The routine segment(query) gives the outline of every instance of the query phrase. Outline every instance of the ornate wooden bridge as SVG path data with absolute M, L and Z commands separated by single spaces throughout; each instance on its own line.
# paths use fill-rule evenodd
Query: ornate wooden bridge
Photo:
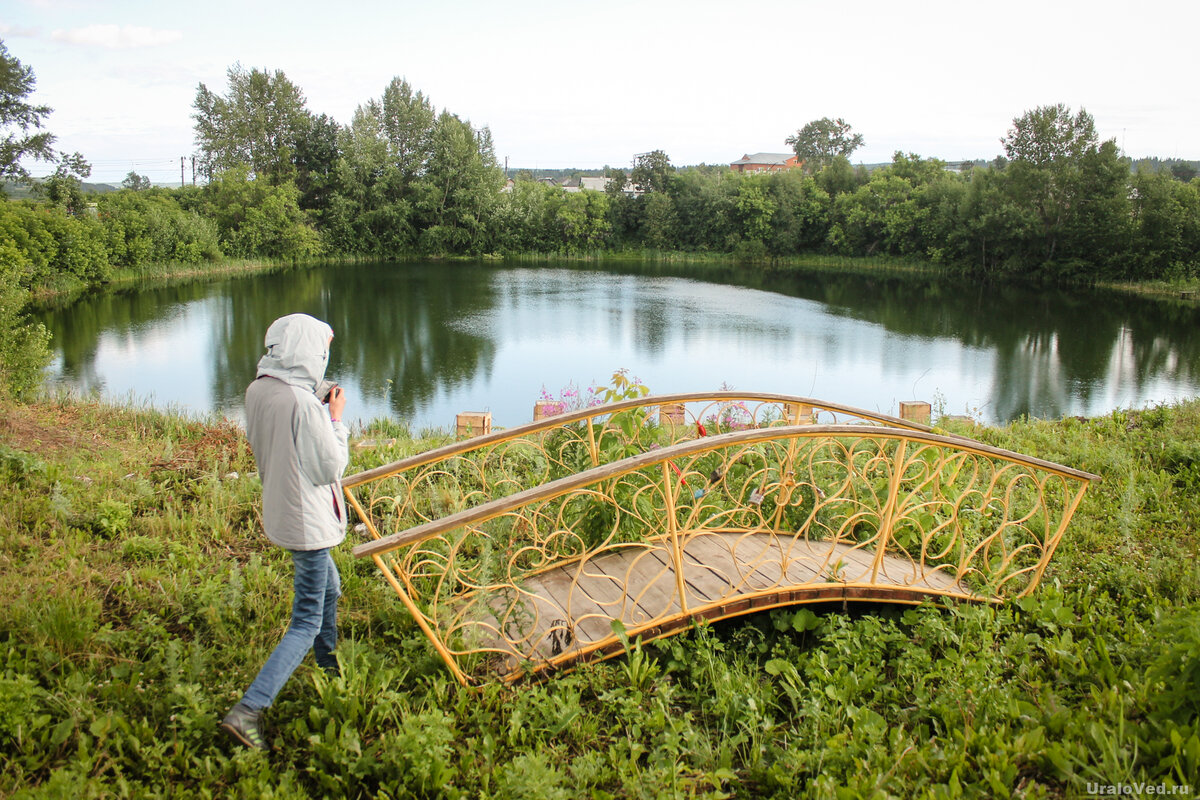
M 799 397 L 727 392 L 649 397 L 587 409 L 460 442 L 345 479 L 346 495 L 374 539 L 353 549 L 356 556 L 372 557 L 455 676 L 465 684 L 497 675 L 508 679 L 622 652 L 620 631 L 647 639 L 669 635 L 700 619 L 720 619 L 774 607 L 836 599 L 917 603 L 934 596 L 990 603 L 1033 591 L 1094 475 L 871 412 Z

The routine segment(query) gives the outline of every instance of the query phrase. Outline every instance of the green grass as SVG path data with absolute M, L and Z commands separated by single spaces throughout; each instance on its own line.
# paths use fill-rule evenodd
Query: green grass
M 1200 299 L 1200 277 L 1178 277 L 1170 279 L 1149 280 L 1125 282 L 1100 282 L 1101 286 L 1131 293 L 1151 296 L 1181 298 L 1190 300 L 1194 302 Z
M 289 559 L 260 535 L 255 467 L 239 430 L 216 421 L 80 401 L 43 401 L 0 408 L 0 478 L 6 487 L 0 522 L 0 797 L 56 797 L 715 798 L 1081 797 L 1090 783 L 1200 786 L 1200 573 L 1196 557 L 1200 499 L 1200 402 L 1079 421 L 1027 422 L 973 431 L 988 442 L 1101 474 L 1105 480 L 1090 489 L 1040 587 L 1031 597 L 999 608 L 958 605 L 802 607 L 710 626 L 538 684 L 465 690 L 454 683 L 374 567 L 340 548 L 336 557 L 343 576 L 341 678 L 328 680 L 306 661 L 266 716 L 270 754 L 234 750 L 219 733 L 218 720 L 249 683 L 288 623 L 291 583 Z M 402 425 L 382 424 L 357 436 L 395 444 L 352 450 L 355 471 L 423 448 Z
M 744 259 L 733 253 L 642 249 L 638 250 L 601 250 L 567 253 L 529 253 L 509 254 L 502 257 L 504 262 L 531 265 L 567 263 L 591 264 L 602 266 L 647 265 L 673 265 L 723 268 L 752 265 L 754 268 L 881 272 L 896 273 L 937 273 L 946 271 L 946 267 L 922 260 L 891 256 L 857 257 L 810 253 L 787 256 L 764 256 L 760 258 Z

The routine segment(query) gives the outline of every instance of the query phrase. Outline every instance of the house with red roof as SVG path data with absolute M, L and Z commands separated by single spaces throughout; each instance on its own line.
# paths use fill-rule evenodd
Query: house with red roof
M 746 154 L 740 159 L 730 164 L 731 169 L 736 172 L 770 172 L 798 168 L 803 164 L 794 153 L 761 153 Z

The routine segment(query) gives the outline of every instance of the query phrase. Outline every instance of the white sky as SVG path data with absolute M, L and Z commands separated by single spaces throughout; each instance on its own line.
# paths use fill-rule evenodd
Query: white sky
M 199 82 L 223 94 L 229 65 L 281 70 L 306 93 L 309 109 L 348 123 L 356 106 L 380 95 L 393 76 L 403 76 L 441 107 L 492 130 L 499 159 L 514 168 L 627 166 L 635 153 L 663 148 L 674 164 L 727 163 L 750 151 L 786 152 L 785 138 L 812 119 L 844 117 L 867 141 L 853 161 L 888 162 L 896 149 L 951 161 L 994 157 L 1013 118 L 1036 106 L 1061 102 L 1092 113 L 1102 138 L 1114 138 L 1128 156 L 1200 159 L 1200 50 L 1194 46 L 1200 15 L 1198 0 L 960 2 L 712 0 L 401 0 L 180 3 L 175 0 L 5 0 L 0 10 L 0 39 L 38 78 L 34 100 L 55 109 L 47 122 L 62 152 L 81 152 L 95 166 L 91 181 L 118 182 L 132 169 L 159 182 L 179 180 L 179 156 L 193 154 L 192 105 Z

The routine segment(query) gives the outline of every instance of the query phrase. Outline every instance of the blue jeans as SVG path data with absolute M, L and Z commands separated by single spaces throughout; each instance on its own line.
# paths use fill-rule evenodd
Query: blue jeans
M 336 673 L 338 666 L 333 651 L 336 645 L 337 602 L 340 595 L 340 577 L 328 548 L 314 551 L 291 551 L 294 568 L 294 598 L 291 622 L 287 631 L 243 697 L 242 703 L 255 710 L 270 706 L 279 692 L 310 649 L 314 651 L 317 666 Z

